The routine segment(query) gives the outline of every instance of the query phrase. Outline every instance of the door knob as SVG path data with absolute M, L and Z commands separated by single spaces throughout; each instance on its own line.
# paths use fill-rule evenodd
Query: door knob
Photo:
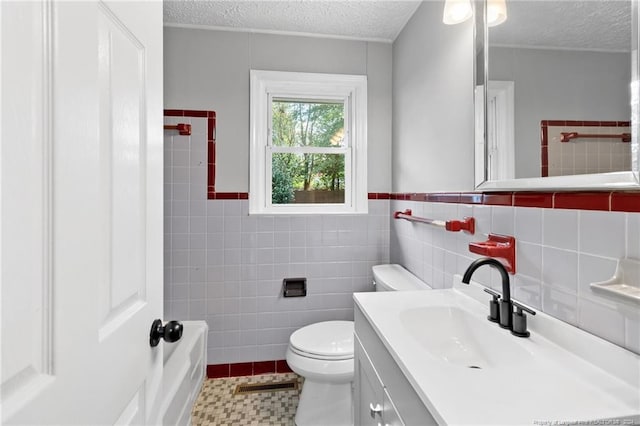
M 158 346 L 160 339 L 164 339 L 165 341 L 170 343 L 178 341 L 181 338 L 183 330 L 183 326 L 180 322 L 176 321 L 169 321 L 164 327 L 161 319 L 155 319 L 152 324 L 150 334 L 150 346 L 153 347 Z

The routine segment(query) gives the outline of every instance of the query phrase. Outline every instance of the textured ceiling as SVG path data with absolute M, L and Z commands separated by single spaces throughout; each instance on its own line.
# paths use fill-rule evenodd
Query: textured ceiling
M 535 0 L 507 0 L 508 18 L 506 22 L 490 29 L 490 43 L 520 46 L 535 46 L 580 49 L 630 51 L 631 33 L 631 2 L 627 0 L 590 0 L 584 1 L 562 0 L 549 1 Z
M 215 1 L 193 0 L 164 0 L 164 20 L 166 24 L 180 24 L 260 31 L 290 32 L 378 40 L 393 41 L 420 4 L 420 1 L 394 0 L 332 0 L 328 1 L 318 0 L 259 1 L 253 0 L 229 0 Z
M 299 33 L 365 39 L 393 41 L 419 5 L 421 1 L 395 0 L 221 0 L 216 1 L 198 0 L 164 0 L 164 20 L 166 24 L 187 25 L 253 31 Z M 490 30 L 490 40 L 492 44 L 602 50 L 629 51 L 631 36 L 631 1 L 626 0 L 507 0 L 508 18 L 506 22 Z

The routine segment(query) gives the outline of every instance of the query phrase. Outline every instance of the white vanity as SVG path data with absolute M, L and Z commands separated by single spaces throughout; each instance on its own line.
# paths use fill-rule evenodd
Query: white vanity
M 597 424 L 640 424 L 640 356 L 562 322 L 540 312 L 529 320 L 530 338 L 518 338 L 486 319 L 489 297 L 479 285 L 466 286 L 457 278 L 453 289 L 429 291 L 355 294 L 355 425 L 499 424 L 551 424 L 555 422 L 593 422 Z
M 355 374 L 355 384 L 354 407 L 355 425 L 369 425 L 373 426 L 384 425 L 394 426 L 401 425 L 433 425 L 437 424 L 402 371 L 372 327 L 360 309 L 356 306 L 355 315 L 355 345 L 354 352 Z

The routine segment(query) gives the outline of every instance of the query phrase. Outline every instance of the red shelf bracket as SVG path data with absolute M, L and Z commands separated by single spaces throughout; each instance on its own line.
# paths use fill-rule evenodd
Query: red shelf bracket
M 404 219 L 411 220 L 410 218 L 402 217 L 405 216 L 409 216 L 413 217 L 412 214 L 412 210 L 410 209 L 406 209 L 403 211 L 395 211 L 393 215 L 394 219 Z
M 164 129 L 167 130 L 176 130 L 178 131 L 180 135 L 189 136 L 191 135 L 191 124 L 181 123 L 180 123 L 176 125 L 164 125 Z
M 457 232 L 462 230 L 470 234 L 475 234 L 475 219 L 472 217 L 465 217 L 462 221 L 456 220 L 446 221 L 446 227 L 445 225 L 447 231 Z
M 515 238 L 511 236 L 500 235 L 496 234 L 489 234 L 487 241 L 479 242 L 473 242 L 469 243 L 469 250 L 470 252 L 484 256 L 500 259 L 509 273 L 514 274 L 516 273 L 516 261 Z

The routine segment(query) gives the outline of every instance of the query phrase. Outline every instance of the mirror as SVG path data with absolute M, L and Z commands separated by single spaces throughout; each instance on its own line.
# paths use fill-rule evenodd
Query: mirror
M 506 0 L 508 19 L 502 24 L 486 28 L 484 18 L 487 0 L 475 1 L 476 41 L 475 76 L 476 130 L 476 187 L 481 190 L 562 188 L 571 189 L 639 188 L 638 176 L 640 155 L 638 145 L 638 0 L 570 0 L 564 1 Z

